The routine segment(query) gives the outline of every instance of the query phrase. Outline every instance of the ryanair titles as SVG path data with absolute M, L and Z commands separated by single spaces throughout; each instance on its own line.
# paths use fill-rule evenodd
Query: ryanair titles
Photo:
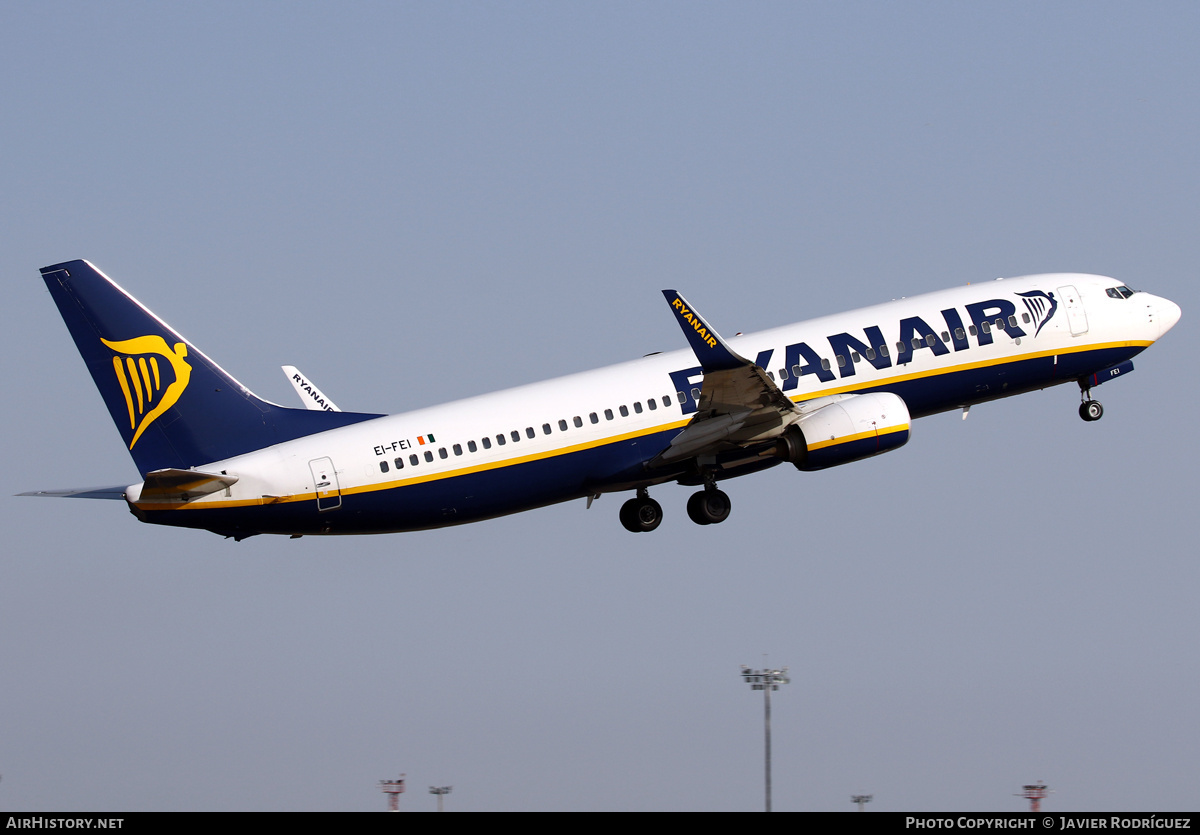
M 804 341 L 784 346 L 782 357 L 776 358 L 774 349 L 762 350 L 754 360 L 756 365 L 772 373 L 783 392 L 797 390 L 802 377 L 813 374 L 822 384 L 855 376 L 858 365 L 864 362 L 878 370 L 911 363 L 919 351 L 925 350 L 938 357 L 980 346 L 993 344 L 998 330 L 1013 340 L 1028 336 L 1021 323 L 1037 325 L 1038 334 L 1053 315 L 1057 306 L 1041 305 L 1041 309 L 1018 315 L 1017 306 L 1009 299 L 991 299 L 965 305 L 966 320 L 957 307 L 938 311 L 942 321 L 932 324 L 920 315 L 900 319 L 896 329 L 898 339 L 889 343 L 879 326 L 867 326 L 860 335 L 844 332 L 826 336 L 831 351 L 825 358 Z M 694 367 L 670 373 L 676 391 L 683 395 L 681 404 L 684 415 L 697 410 L 696 399 L 692 392 L 703 378 L 703 368 Z M 677 297 L 674 303 L 681 317 L 693 322 L 690 314 Z M 694 317 L 694 325 L 699 333 L 704 322 Z M 704 329 L 703 333 L 715 347 L 716 341 Z M 1039 293 L 1035 294 L 1052 300 L 1053 294 Z
M 704 322 L 690 310 L 677 295 L 671 305 L 676 310 L 680 319 L 693 327 L 702 342 L 711 348 L 715 348 L 718 340 L 712 335 Z

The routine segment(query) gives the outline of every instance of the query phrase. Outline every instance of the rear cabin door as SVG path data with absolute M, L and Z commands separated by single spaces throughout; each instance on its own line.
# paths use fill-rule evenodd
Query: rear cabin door
M 341 505 L 340 487 L 332 460 L 328 457 L 310 460 L 310 468 L 314 481 L 317 500 L 318 512 L 336 509 Z

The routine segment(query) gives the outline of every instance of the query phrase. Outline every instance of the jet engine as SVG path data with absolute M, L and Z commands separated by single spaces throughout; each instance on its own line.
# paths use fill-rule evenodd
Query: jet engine
M 810 401 L 800 407 L 806 413 L 786 429 L 778 444 L 777 453 L 803 471 L 815 471 L 876 455 L 903 446 L 909 438 L 910 415 L 905 403 L 899 396 L 889 393 L 869 393 Z M 824 400 L 832 401 L 821 405 Z

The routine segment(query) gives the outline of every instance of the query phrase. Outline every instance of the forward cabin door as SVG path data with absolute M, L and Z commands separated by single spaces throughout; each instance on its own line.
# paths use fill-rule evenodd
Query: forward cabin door
M 1088 321 L 1077 289 L 1073 286 L 1067 285 L 1058 288 L 1059 299 L 1064 305 L 1072 336 L 1078 336 L 1088 332 Z
M 332 460 L 328 457 L 310 460 L 310 470 L 313 476 L 317 499 L 318 512 L 331 510 L 340 507 L 341 503 L 340 487 Z

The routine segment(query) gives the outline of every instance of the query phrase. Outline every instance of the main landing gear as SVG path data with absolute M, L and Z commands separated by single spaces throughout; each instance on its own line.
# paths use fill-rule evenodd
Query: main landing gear
M 690 519 L 698 525 L 718 524 L 728 517 L 731 510 L 731 503 L 727 494 L 713 486 L 694 493 L 689 499 L 687 505 L 687 512 Z
M 1102 404 L 1098 401 L 1091 399 L 1090 390 L 1090 386 L 1085 386 L 1081 381 L 1080 384 L 1082 401 L 1079 410 L 1079 415 L 1084 421 L 1091 422 L 1099 420 L 1103 416 L 1104 410 Z
M 627 501 L 622 505 L 619 516 L 622 526 L 632 532 L 649 532 L 657 528 L 662 521 L 663 512 L 660 504 L 649 497 L 647 488 L 640 488 L 637 492 L 637 496 Z M 729 496 L 710 483 L 706 488 L 693 494 L 689 499 L 687 505 L 687 512 L 690 519 L 698 525 L 718 524 L 728 518 L 731 508 Z
M 649 496 L 646 488 L 639 488 L 636 497 L 625 502 L 620 509 L 619 517 L 622 525 L 630 532 L 649 532 L 655 530 L 662 521 L 663 515 L 661 505 Z

